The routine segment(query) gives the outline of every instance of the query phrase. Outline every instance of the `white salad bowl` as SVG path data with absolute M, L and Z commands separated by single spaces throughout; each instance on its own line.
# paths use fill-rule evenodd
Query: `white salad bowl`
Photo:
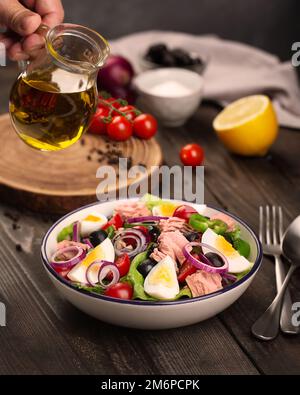
M 139 95 L 138 106 L 146 112 L 150 112 L 161 122 L 166 126 L 173 127 L 177 127 L 183 125 L 196 111 L 200 104 L 203 95 L 204 79 L 196 72 L 180 68 L 161 68 L 144 72 L 135 77 L 133 83 Z M 153 93 L 152 89 L 164 83 L 179 84 L 187 91 L 182 93 L 178 92 L 157 92 Z
M 242 236 L 250 245 L 251 249 L 250 261 L 254 263 L 250 272 L 234 284 L 213 293 L 195 298 L 172 301 L 160 301 L 156 302 L 133 300 L 124 300 L 91 293 L 77 288 L 55 272 L 48 262 L 56 249 L 56 239 L 58 234 L 65 226 L 83 218 L 95 210 L 107 216 L 111 215 L 116 205 L 125 201 L 120 200 L 109 202 L 92 204 L 76 210 L 57 221 L 48 231 L 42 240 L 41 253 L 43 265 L 49 277 L 62 296 L 79 309 L 84 312 L 104 322 L 126 327 L 144 329 L 163 329 L 181 327 L 197 323 L 212 317 L 226 309 L 240 297 L 250 285 L 258 271 L 262 260 L 262 250 L 261 245 L 256 235 L 247 224 L 237 217 L 226 212 L 240 227 Z M 207 206 L 199 206 L 199 211 L 209 216 L 225 211 Z M 187 202 L 179 202 L 185 204 Z

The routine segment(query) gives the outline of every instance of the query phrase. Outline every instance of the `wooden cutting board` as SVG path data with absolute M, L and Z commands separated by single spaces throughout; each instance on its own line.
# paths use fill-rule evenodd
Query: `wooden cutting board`
M 140 179 L 148 179 L 152 172 L 151 166 L 159 166 L 162 162 L 162 154 L 160 146 L 155 139 L 143 140 L 132 138 L 126 142 L 118 143 L 112 142 L 101 136 L 95 136 L 87 134 L 78 142 L 66 150 L 55 152 L 40 152 L 29 147 L 19 139 L 11 124 L 9 114 L 0 116 L 0 132 L 1 136 L 0 153 L 0 197 L 2 201 L 42 213 L 63 214 L 86 204 L 96 201 L 96 188 L 100 181 L 96 176 L 97 169 L 102 165 L 113 165 L 116 169 L 120 166 L 116 163 L 119 157 L 128 158 L 129 166 L 140 164 L 146 166 L 147 172 Z M 120 180 L 117 189 L 127 187 L 133 180 Z M 117 188 L 114 184 L 108 186 L 108 189 Z

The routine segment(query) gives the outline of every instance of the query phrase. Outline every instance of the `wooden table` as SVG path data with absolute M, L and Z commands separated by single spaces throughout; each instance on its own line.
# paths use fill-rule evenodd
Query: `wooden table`
M 24 373 L 35 374 L 208 374 L 300 374 L 300 338 L 280 335 L 274 342 L 265 343 L 254 339 L 250 333 L 250 326 L 265 309 L 275 295 L 274 265 L 271 259 L 264 258 L 263 266 L 250 288 L 234 305 L 218 316 L 200 324 L 180 329 L 154 332 L 125 329 L 108 325 L 97 321 L 82 313 L 61 298 L 51 284 L 41 264 L 39 254 L 41 237 L 52 222 L 36 214 L 23 213 L 19 222 L 29 240 L 28 247 L 32 251 L 17 251 L 16 230 L 12 229 L 12 220 L 6 216 L 18 211 L 0 204 L 0 301 L 5 302 L 7 309 L 7 327 L 0 327 L 0 374 Z M 211 106 L 202 106 L 186 126 L 178 129 L 161 129 L 159 139 L 164 151 L 164 156 L 168 165 L 179 163 L 178 154 L 180 147 L 188 142 L 197 141 L 204 147 L 206 154 L 205 170 L 206 202 L 227 209 L 245 219 L 255 230 L 258 226 L 258 205 L 274 204 L 283 206 L 286 224 L 300 213 L 300 133 L 295 131 L 281 130 L 279 138 L 268 157 L 257 159 L 245 159 L 232 156 L 220 145 L 211 129 L 211 122 L 217 111 Z M 8 92 L 16 72 L 12 67 L 0 70 L 1 99 L 0 109 L 3 113 L 7 108 Z M 300 284 L 299 273 L 294 276 L 292 289 L 294 301 L 300 301 Z

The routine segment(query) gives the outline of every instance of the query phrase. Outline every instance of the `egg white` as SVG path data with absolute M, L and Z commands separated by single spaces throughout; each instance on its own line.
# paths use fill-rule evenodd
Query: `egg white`
M 100 230 L 107 222 L 107 218 L 102 214 L 95 212 L 94 213 L 90 213 L 90 214 L 80 221 L 80 232 L 82 237 L 86 237 L 91 233 L 95 231 Z M 95 221 L 91 221 L 87 219 L 90 215 L 91 216 L 99 218 L 99 220 Z
M 166 300 L 175 298 L 180 291 L 175 268 L 176 264 L 170 256 L 167 256 L 157 264 L 153 268 L 149 273 L 146 278 L 144 284 L 144 289 L 147 294 L 155 298 L 162 300 Z
M 83 284 L 87 284 L 86 273 L 88 266 L 96 260 L 105 260 L 110 262 L 114 262 L 115 258 L 115 253 L 113 245 L 110 239 L 106 238 L 105 240 L 96 247 L 86 256 L 84 260 L 80 262 L 75 266 L 71 269 L 67 276 L 71 281 L 78 282 Z M 97 280 L 97 273 L 96 268 L 91 274 L 91 278 L 96 284 Z
M 228 244 L 228 250 L 220 249 L 218 241 L 223 237 L 215 233 L 212 229 L 208 228 L 202 235 L 202 242 L 208 245 L 213 247 L 221 253 L 226 257 L 229 265 L 229 272 L 231 273 L 238 274 L 250 269 L 252 267 L 252 263 L 247 260 L 244 256 L 240 255 L 238 251 L 230 247 L 230 243 L 222 239 L 222 244 Z M 211 251 L 208 248 L 203 247 L 203 252 L 206 253 Z

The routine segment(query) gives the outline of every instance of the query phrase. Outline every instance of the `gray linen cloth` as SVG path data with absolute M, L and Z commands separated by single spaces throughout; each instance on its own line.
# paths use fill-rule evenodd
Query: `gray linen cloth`
M 244 96 L 261 93 L 268 95 L 272 98 L 281 126 L 300 129 L 300 92 L 296 70 L 290 62 L 282 62 L 275 56 L 253 47 L 240 43 L 221 39 L 214 36 L 196 36 L 184 33 L 157 31 L 147 31 L 126 36 L 111 42 L 112 53 L 125 56 L 132 62 L 137 72 L 142 70 L 140 58 L 152 43 L 164 42 L 171 47 L 182 47 L 189 51 L 197 53 L 208 60 L 208 65 L 204 75 L 205 79 L 204 98 L 218 102 L 223 105 Z

